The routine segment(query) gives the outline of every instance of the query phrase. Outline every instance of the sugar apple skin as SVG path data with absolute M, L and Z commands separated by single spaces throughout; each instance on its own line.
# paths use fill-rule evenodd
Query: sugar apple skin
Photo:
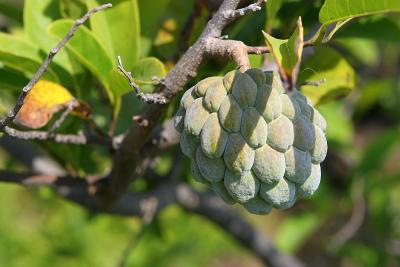
M 180 145 L 183 153 L 191 159 L 192 174 L 195 180 L 208 185 L 228 204 L 239 203 L 250 212 L 256 214 L 268 214 L 273 208 L 286 209 L 295 204 L 297 198 L 311 196 L 318 188 L 321 178 L 320 163 L 325 159 L 327 152 L 327 142 L 325 134 L 327 124 L 324 118 L 312 105 L 310 100 L 296 89 L 290 92 L 285 92 L 278 74 L 270 71 L 264 72 L 259 69 L 250 69 L 245 72 L 231 71 L 223 77 L 210 77 L 203 80 L 185 92 L 181 99 L 174 121 L 176 130 L 180 132 Z

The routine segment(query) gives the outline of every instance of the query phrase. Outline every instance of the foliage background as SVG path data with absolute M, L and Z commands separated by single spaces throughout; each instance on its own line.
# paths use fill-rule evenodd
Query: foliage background
M 281 251 L 295 255 L 312 266 L 400 266 L 400 129 L 400 17 L 394 13 L 360 18 L 342 28 L 330 43 L 319 47 L 306 49 L 300 79 L 313 80 L 325 77 L 338 93 L 328 96 L 326 100 L 351 92 L 347 98 L 320 104 L 319 109 L 328 120 L 329 155 L 323 166 L 323 178 L 320 188 L 312 198 L 298 202 L 293 208 L 285 211 L 274 210 L 269 216 L 252 216 L 238 208 L 240 213 L 272 239 Z M 121 133 L 128 127 L 131 117 L 142 107 L 117 74 L 113 73 L 116 53 L 122 53 L 124 61 L 147 91 L 152 91 L 151 76 L 156 75 L 162 77 L 200 33 L 210 15 L 210 8 L 206 3 L 219 1 L 180 1 L 174 0 L 136 1 L 118 0 L 113 2 L 128 6 L 92 18 L 87 26 L 91 31 L 86 42 L 92 49 L 88 51 L 73 42 L 67 51 L 62 54 L 46 78 L 57 80 L 65 86 L 78 98 L 87 101 L 93 108 L 96 122 L 104 131 L 108 131 L 113 117 L 118 117 L 115 133 Z M 0 183 L 0 266 L 117 266 L 123 251 L 140 226 L 140 220 L 93 214 L 57 198 L 49 189 L 31 190 Z M 68 23 L 60 19 L 74 19 L 84 13 L 87 6 L 93 6 L 107 1 L 60 0 L 24 1 L 0 0 L 0 28 L 6 35 L 0 34 L 0 112 L 4 113 L 12 104 L 16 96 L 57 38 Z M 174 205 L 162 212 L 129 256 L 127 266 L 262 266 L 261 262 L 238 244 L 226 233 L 205 219 L 189 214 Z M 287 38 L 293 30 L 298 16 L 302 16 L 306 33 L 314 32 L 318 25 L 318 13 L 323 1 L 269 0 L 268 7 L 259 12 L 245 16 L 230 26 L 225 33 L 232 39 L 241 40 L 250 45 L 263 45 L 262 29 L 279 38 Z M 72 173 L 80 175 L 106 173 L 110 167 L 108 152 L 96 147 L 79 147 L 40 142 L 34 143 L 35 149 L 46 151 Z M 234 67 L 233 63 L 213 59 L 203 67 L 193 83 L 205 77 L 224 73 Z M 175 148 L 161 157 L 155 169 L 158 174 L 166 174 L 179 150 Z M 25 168 L 0 147 L 0 168 L 20 170 Z M 79 119 L 69 118 L 62 131 L 73 132 L 81 125 Z M 355 234 L 343 239 L 343 227 L 350 221 L 356 228 Z M 191 183 L 189 162 L 181 157 L 184 164 L 183 177 Z M 263 65 L 262 56 L 250 56 L 254 68 Z M 355 74 L 355 83 L 340 84 L 349 72 Z M 185 35 L 184 26 L 195 12 L 192 30 Z M 131 190 L 144 190 L 149 186 L 140 179 Z M 110 33 L 125 41 L 112 44 L 108 43 Z M 309 95 L 327 88 L 303 88 Z M 360 226 L 349 218 L 361 213 Z M 101 28 L 102 19 L 109 22 L 109 29 Z M 169 118 L 175 112 L 173 104 L 168 113 Z M 88 62 L 80 57 L 84 54 Z

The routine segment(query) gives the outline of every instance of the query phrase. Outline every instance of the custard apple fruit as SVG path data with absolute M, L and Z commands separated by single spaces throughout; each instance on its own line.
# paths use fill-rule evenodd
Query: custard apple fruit
M 325 136 L 326 122 L 322 115 L 313 107 L 309 99 L 296 90 L 286 93 L 282 85 L 279 75 L 274 72 L 264 72 L 258 69 L 250 69 L 243 73 L 233 70 L 222 77 L 210 77 L 203 80 L 185 92 L 181 100 L 179 109 L 175 117 L 175 128 L 181 133 L 180 144 L 183 153 L 190 158 L 193 177 L 198 181 L 209 185 L 227 204 L 241 203 L 250 213 L 267 214 L 272 208 L 285 209 L 291 207 L 298 197 L 311 196 L 319 186 L 321 175 L 320 164 L 325 158 L 327 151 L 327 141 Z

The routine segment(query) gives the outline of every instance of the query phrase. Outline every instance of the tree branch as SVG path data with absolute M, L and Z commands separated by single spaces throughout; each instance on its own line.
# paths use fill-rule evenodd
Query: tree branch
M 81 132 L 75 135 L 71 134 L 57 134 L 51 133 L 47 131 L 23 131 L 19 130 L 6 126 L 3 131 L 9 136 L 15 138 L 26 140 L 53 140 L 59 143 L 72 144 L 84 144 L 88 143 L 88 138 Z
M 66 171 L 56 162 L 48 157 L 38 148 L 33 146 L 30 142 L 22 140 L 18 140 L 6 135 L 0 138 L 0 146 L 9 154 L 14 158 L 27 167 L 27 168 L 35 173 L 40 173 L 48 175 L 54 175 L 61 176 L 66 174 Z
M 54 136 L 55 131 L 60 128 L 65 121 L 68 116 L 73 110 L 74 108 L 78 106 L 78 102 L 74 99 L 68 103 L 66 108 L 61 115 L 54 123 L 48 131 L 50 136 Z
M 59 51 L 72 37 L 80 25 L 86 22 L 91 16 L 99 11 L 112 7 L 112 4 L 104 4 L 89 11 L 81 18 L 77 20 L 64 37 L 53 49 L 51 49 L 48 55 L 42 64 L 32 78 L 24 88 L 19 96 L 17 101 L 11 111 L 9 111 L 6 117 L 0 121 L 0 131 L 4 131 L 5 129 L 14 119 L 23 105 L 25 98 L 32 89 L 35 84 L 39 81 L 42 76 L 47 70 L 52 61 L 55 56 Z
M 36 174 L 31 172 L 19 173 L 9 171 L 5 171 L 1 170 L 0 173 L 0 181 L 8 183 L 14 183 L 19 184 L 30 187 L 49 186 L 56 188 L 60 186 L 64 186 L 72 188 L 77 187 L 86 186 L 86 182 L 84 179 L 69 177 L 71 176 L 60 176 Z
M 205 48 L 209 56 L 216 57 L 220 57 L 231 58 L 237 65 L 239 70 L 243 72 L 252 67 L 249 60 L 248 53 L 249 47 L 244 44 L 243 42 L 234 40 L 226 40 L 219 38 L 207 38 L 206 41 Z
M 168 205 L 175 202 L 174 184 L 168 183 L 163 183 L 156 188 L 147 192 L 141 193 L 126 193 L 116 202 L 109 206 L 105 206 L 101 199 L 96 196 L 96 192 L 101 184 L 105 182 L 104 178 L 98 178 L 86 179 L 77 177 L 67 176 L 41 175 L 28 172 L 20 173 L 0 170 L 0 181 L 3 182 L 22 185 L 26 187 L 32 187 L 49 186 L 61 197 L 80 205 L 92 211 L 117 215 L 130 216 L 140 216 L 138 217 L 148 216 L 150 207 L 153 212 L 158 212 Z M 148 205 L 149 201 L 153 204 Z
M 242 8 L 232 11 L 229 10 L 224 13 L 224 16 L 228 19 L 234 19 L 245 15 L 248 13 L 257 11 L 261 10 L 261 6 L 268 1 L 266 0 L 258 0 L 257 2 L 249 5 L 243 8 Z
M 176 49 L 175 53 L 172 57 L 173 62 L 174 62 L 178 61 L 181 54 L 189 48 L 190 44 L 190 37 L 191 37 L 195 27 L 196 23 L 195 24 L 196 19 L 200 17 L 201 15 L 202 10 L 204 2 L 204 0 L 195 0 L 193 8 L 191 13 L 184 24 L 180 33 L 180 37 L 178 45 L 178 49 Z
M 118 56 L 117 59 L 118 62 L 117 67 L 120 72 L 126 77 L 129 82 L 129 84 L 134 91 L 136 95 L 138 98 L 146 103 L 153 104 L 165 104 L 169 102 L 170 101 L 166 97 L 161 94 L 153 93 L 142 93 L 139 87 L 134 81 L 133 76 L 132 78 L 131 72 L 126 71 L 123 65 L 122 60 L 120 56 Z
M 128 187 L 134 177 L 143 173 L 143 168 L 137 169 L 136 166 L 143 166 L 142 148 L 146 142 L 150 137 L 152 132 L 159 121 L 165 113 L 167 105 L 163 105 L 147 104 L 142 113 L 136 117 L 143 123 L 136 122 L 123 139 L 119 150 L 115 155 L 113 162 L 113 168 L 110 174 L 110 184 L 102 194 L 110 199 L 117 199 Z M 225 17 L 227 13 L 231 13 L 236 10 L 240 0 L 225 0 L 209 22 L 198 39 L 183 55 L 177 63 L 166 76 L 157 93 L 163 96 L 167 99 L 172 99 L 182 90 L 186 83 L 196 75 L 200 66 L 204 61 L 207 55 L 206 46 L 208 38 L 217 38 L 221 36 L 222 30 L 234 19 Z
M 125 216 L 136 216 L 145 217 L 147 221 L 151 220 L 152 216 L 167 206 L 173 203 L 177 203 L 186 210 L 200 215 L 215 223 L 262 259 L 268 266 L 275 267 L 300 267 L 304 265 L 296 259 L 282 254 L 276 249 L 271 241 L 266 238 L 264 234 L 254 228 L 240 217 L 230 208 L 221 202 L 215 195 L 207 193 L 200 193 L 193 190 L 185 184 L 163 183 L 153 190 L 143 193 L 126 193 L 111 207 L 105 208 L 95 196 L 96 185 L 102 181 L 94 179 L 89 180 L 67 176 L 61 177 L 46 175 L 37 175 L 30 173 L 16 173 L 5 171 L 0 171 L 0 181 L 19 184 L 31 187 L 46 186 L 50 186 L 61 196 L 86 208 L 93 211 Z
M 86 133 L 80 131 L 76 134 L 56 134 L 49 131 L 23 131 L 19 130 L 6 126 L 3 131 L 10 137 L 25 140 L 33 140 L 50 141 L 54 141 L 57 143 L 72 144 L 79 145 L 83 145 L 93 143 L 101 145 L 112 146 L 112 141 L 105 138 L 101 138 L 98 136 Z
M 149 101 L 142 113 L 135 118 L 133 126 L 123 138 L 113 159 L 113 168 L 109 176 L 105 178 L 84 179 L 68 176 L 37 175 L 30 173 L 14 173 L 0 170 L 0 181 L 24 185 L 29 187 L 44 186 L 50 186 L 62 197 L 94 211 L 127 216 L 144 216 L 149 213 L 144 203 L 151 202 L 155 203 L 152 207 L 155 213 L 172 203 L 178 203 L 187 210 L 202 215 L 219 225 L 243 244 L 251 249 L 267 263 L 273 266 L 302 266 L 297 261 L 289 257 L 279 254 L 270 241 L 265 239 L 261 233 L 254 229 L 231 210 L 222 205 L 220 201 L 213 195 L 198 193 L 192 190 L 186 185 L 177 185 L 171 182 L 158 185 L 155 189 L 142 193 L 125 193 L 133 178 L 146 170 L 149 163 L 149 158 L 143 155 L 149 155 L 178 142 L 177 133 L 172 133 L 171 129 L 159 132 L 158 136 L 153 133 L 159 121 L 165 113 L 167 105 L 158 105 L 156 101 Z M 225 0 L 209 22 L 198 40 L 188 50 L 166 76 L 158 91 L 160 98 L 168 102 L 180 92 L 188 81 L 196 75 L 200 66 L 205 60 L 207 56 L 220 54 L 233 58 L 241 69 L 249 68 L 247 53 L 263 53 L 266 49 L 249 47 L 232 40 L 223 40 L 219 39 L 224 28 L 236 18 L 249 12 L 259 10 L 263 0 L 242 9 L 236 9 L 241 0 Z M 49 139 L 49 132 L 32 131 L 28 134 L 8 127 L 19 111 L 26 96 L 47 69 L 58 51 L 66 44 L 80 25 L 96 12 L 112 6 L 108 4 L 91 10 L 83 17 L 77 21 L 63 39 L 50 53 L 30 82 L 25 86 L 15 106 L 0 123 L 0 130 L 17 137 L 45 140 Z M 64 140 L 64 142 L 87 142 L 83 135 L 64 135 L 54 134 L 53 140 Z M 130 82 L 131 75 L 124 70 L 121 62 L 121 70 Z M 141 93 L 138 87 L 131 85 L 137 94 Z M 213 49 L 209 44 L 213 42 L 220 45 Z M 170 134 L 167 139 L 161 134 Z M 233 47 L 239 44 L 239 48 Z

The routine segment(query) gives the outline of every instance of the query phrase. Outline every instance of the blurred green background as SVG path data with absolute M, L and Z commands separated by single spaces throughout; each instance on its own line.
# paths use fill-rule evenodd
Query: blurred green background
M 327 120 L 329 152 L 323 167 L 323 177 L 319 190 L 312 198 L 299 201 L 293 208 L 283 211 L 274 210 L 269 216 L 254 216 L 237 207 L 238 212 L 272 239 L 281 251 L 298 257 L 310 266 L 400 266 L 400 16 L 392 13 L 360 18 L 342 28 L 328 44 L 305 49 L 300 79 L 311 80 L 326 77 L 329 81 L 321 88 L 303 88 L 307 95 L 337 88 L 337 93 L 325 97 L 318 108 Z M 60 199 L 49 188 L 27 189 L 14 185 L 0 184 L 0 266 L 118 266 L 124 250 L 141 225 L 139 219 L 95 214 Z M 97 21 L 86 24 L 111 60 L 104 57 L 103 64 L 114 64 L 115 44 L 106 44 L 105 38 L 115 27 L 128 29 L 129 33 L 119 32 L 115 38 L 122 38 L 120 46 L 126 63 L 147 91 L 153 90 L 152 76 L 162 76 L 171 68 L 188 46 L 196 40 L 219 1 L 207 0 L 175 0 L 135 1 L 119 0 L 115 4 L 130 2 L 135 13 L 127 13 L 106 33 L 95 29 Z M 57 37 L 57 25 L 48 26 L 55 20 L 78 18 L 88 7 L 105 1 L 63 0 L 30 1 L 0 0 L 0 42 L 0 112 L 2 116 L 10 107 L 23 86 Z M 235 241 L 225 232 L 205 219 L 184 211 L 177 206 L 170 206 L 159 214 L 155 223 L 147 229 L 137 245 L 129 254 L 126 266 L 216 266 L 263 266 L 261 261 Z M 60 55 L 54 66 L 54 77 L 77 97 L 86 101 L 92 106 L 95 121 L 103 131 L 108 131 L 115 115 L 116 133 L 124 132 L 142 105 L 124 85 L 116 86 L 121 78 L 114 74 L 102 81 L 100 70 L 81 59 L 76 47 L 69 47 L 65 55 Z M 262 29 L 279 38 L 287 38 L 293 30 L 298 16 L 302 16 L 306 34 L 314 32 L 318 27 L 318 13 L 323 1 L 303 0 L 269 0 L 267 9 L 247 15 L 229 26 L 224 33 L 249 45 L 263 45 Z M 47 142 L 31 142 L 35 149 L 47 153 L 72 174 L 83 175 L 104 174 L 109 170 L 111 162 L 109 152 L 96 146 L 77 146 L 58 145 Z M 191 84 L 205 77 L 221 74 L 235 67 L 233 63 L 215 59 L 206 64 Z M 0 146 L 0 169 L 22 170 L 27 168 Z M 167 174 L 174 158 L 180 153 L 177 147 L 161 155 L 155 173 Z M 271 56 L 250 56 L 253 68 L 271 64 Z M 69 118 L 61 130 L 74 133 L 81 123 L 78 118 Z M 180 179 L 191 183 L 189 160 L 183 159 L 184 164 Z M 140 179 L 131 189 L 139 191 L 148 189 L 152 186 Z M 355 83 L 340 84 L 347 73 L 354 74 Z M 171 117 L 176 110 L 176 103 L 170 107 L 166 118 Z M 70 63 L 62 62 L 63 57 L 68 58 Z M 349 94 L 344 98 L 337 98 L 344 94 Z M 44 26 L 45 32 L 37 31 Z M 128 23 L 137 23 L 131 28 Z M 194 184 L 200 190 L 206 189 Z M 43 23 L 36 27 L 35 22 Z

